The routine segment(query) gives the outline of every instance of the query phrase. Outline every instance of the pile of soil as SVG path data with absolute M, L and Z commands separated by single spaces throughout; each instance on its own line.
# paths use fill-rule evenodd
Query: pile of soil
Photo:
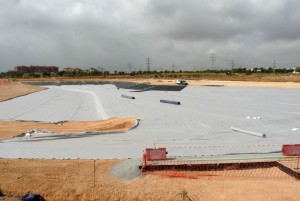
M 73 121 L 52 123 L 42 122 L 20 121 L 0 121 L 0 139 L 17 136 L 28 131 L 35 130 L 33 129 L 52 131 L 50 132 L 60 133 L 71 132 L 69 133 L 88 132 L 124 132 L 136 126 L 137 122 L 137 118 L 133 117 L 129 117 L 127 118 L 110 118 L 106 120 L 98 121 Z
M 0 98 L 0 102 L 3 101 L 9 100 L 17 97 L 26 95 L 31 93 L 36 92 L 47 89 L 48 88 L 43 87 L 39 87 L 35 86 L 27 85 L 16 82 L 11 82 L 2 80 L 0 83 L 0 89 L 1 93 Z

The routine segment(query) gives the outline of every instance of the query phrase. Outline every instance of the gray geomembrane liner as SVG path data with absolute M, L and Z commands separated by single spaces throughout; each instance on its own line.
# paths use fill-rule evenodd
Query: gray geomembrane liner
M 119 88 L 112 84 L 102 85 L 73 85 L 49 86 L 49 89 L 0 103 L 0 120 L 26 120 L 55 122 L 67 120 L 102 120 L 112 117 L 122 117 L 135 116 L 140 119 L 139 124 L 136 128 L 124 133 L 88 134 L 90 135 L 79 134 L 69 137 L 65 135 L 54 138 L 36 134 L 29 137 L 20 137 L 2 140 L 0 144 L 0 157 L 5 158 L 72 158 L 95 159 L 126 158 L 141 158 L 144 149 L 154 147 L 166 147 L 170 156 L 199 156 L 247 154 L 269 154 L 281 152 L 282 144 L 300 143 L 300 130 L 294 128 L 300 128 L 300 89 L 213 87 L 188 86 L 180 91 L 146 91 L 137 93 L 131 89 Z M 232 130 L 231 127 L 266 134 L 265 138 L 246 134 Z M 180 101 L 181 105 L 164 104 L 160 103 L 160 99 Z M 122 98 L 122 94 L 135 97 L 135 99 Z

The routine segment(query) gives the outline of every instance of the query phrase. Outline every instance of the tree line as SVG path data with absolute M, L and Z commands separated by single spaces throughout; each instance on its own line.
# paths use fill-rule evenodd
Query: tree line
M 72 71 L 74 72 L 66 71 L 59 71 L 56 73 L 50 73 L 46 72 L 40 73 L 23 73 L 12 71 L 4 72 L 0 73 L 0 78 L 27 78 L 50 77 L 80 77 L 93 76 L 97 77 L 118 76 L 127 76 L 131 77 L 136 76 L 167 77 L 177 77 L 182 74 L 189 75 L 194 76 L 192 75 L 207 74 L 224 74 L 228 75 L 239 74 L 244 74 L 248 75 L 253 74 L 273 74 L 271 73 L 280 74 L 286 74 L 295 72 L 294 69 L 280 68 L 272 69 L 274 68 L 255 68 L 251 69 L 243 68 L 235 68 L 231 70 L 226 69 L 216 70 L 207 69 L 205 70 L 194 70 L 196 71 L 185 70 L 171 71 L 167 70 L 159 71 L 153 70 L 155 71 L 141 71 L 143 70 L 129 72 L 123 71 L 119 71 L 115 70 L 114 72 L 104 71 L 95 71 L 91 72 L 81 71 Z M 295 71 L 300 72 L 299 66 Z

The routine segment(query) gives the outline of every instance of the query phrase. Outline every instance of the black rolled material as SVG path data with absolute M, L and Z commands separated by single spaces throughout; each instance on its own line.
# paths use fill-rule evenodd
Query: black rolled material
M 131 96 L 123 95 L 123 93 L 121 97 L 131 99 L 135 99 L 135 97 Z
M 178 101 L 174 101 L 161 99 L 160 101 L 161 103 L 165 103 L 178 105 L 182 104 Z

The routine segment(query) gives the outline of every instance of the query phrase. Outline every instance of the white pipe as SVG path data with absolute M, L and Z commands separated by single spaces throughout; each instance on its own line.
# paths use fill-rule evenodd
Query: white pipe
M 231 128 L 234 132 L 235 131 L 247 134 L 252 135 L 259 137 L 261 137 L 265 138 L 266 136 L 267 135 L 263 133 L 253 132 L 255 131 L 250 131 L 234 127 L 230 127 L 230 130 Z

